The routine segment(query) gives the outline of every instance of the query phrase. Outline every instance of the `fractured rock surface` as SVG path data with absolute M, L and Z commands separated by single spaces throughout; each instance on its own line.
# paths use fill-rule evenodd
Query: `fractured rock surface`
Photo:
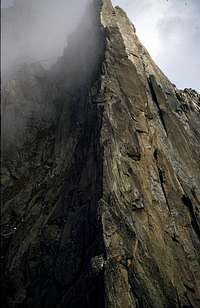
M 109 0 L 104 0 L 102 4 L 95 6 L 95 21 L 92 33 L 88 33 L 89 29 L 85 22 L 85 40 L 94 36 L 98 38 L 98 48 L 89 43 L 79 55 L 80 45 L 76 48 L 77 54 L 70 53 L 68 48 L 50 73 L 37 68 L 39 77 L 27 79 L 25 85 L 16 79 L 4 100 L 5 110 L 12 109 L 15 97 L 22 97 L 19 103 L 30 102 L 33 88 L 37 88 L 32 98 L 52 109 L 54 117 L 49 116 L 44 126 L 42 118 L 37 124 L 38 116 L 29 118 L 24 144 L 4 145 L 6 154 L 2 162 L 2 189 L 3 197 L 1 230 L 2 242 L 2 256 L 1 261 L 3 269 L 2 284 L 4 295 L 3 301 L 4 307 L 58 307 L 113 308 L 150 307 L 154 308 L 177 307 L 200 307 L 200 108 L 200 95 L 192 89 L 178 90 L 158 68 L 138 39 L 134 27 L 120 8 L 113 8 Z M 94 66 L 86 64 L 94 47 L 97 57 Z M 75 57 L 81 58 L 80 68 L 69 67 Z M 35 123 L 33 131 L 29 123 Z

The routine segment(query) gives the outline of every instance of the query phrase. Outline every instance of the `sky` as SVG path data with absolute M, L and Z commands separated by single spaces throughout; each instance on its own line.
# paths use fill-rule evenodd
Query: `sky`
M 1 0 L 1 7 L 7 7 L 13 4 L 14 0 Z
M 1 16 L 2 33 L 1 38 L 1 57 L 2 113 L 2 136 L 3 146 L 14 145 L 19 142 L 24 142 L 25 138 L 30 136 L 26 130 L 30 123 L 35 127 L 44 128 L 52 124 L 56 117 L 55 108 L 55 102 L 62 105 L 61 95 L 68 97 L 73 90 L 74 92 L 74 86 L 83 88 L 90 83 L 95 73 L 97 73 L 99 62 L 102 57 L 102 39 L 98 26 L 95 8 L 89 0 L 15 0 L 15 6 L 11 8 L 3 10 Z M 78 116 L 77 121 L 82 121 Z M 6 82 L 11 79 L 12 83 Z M 42 68 L 46 67 L 47 71 Z
M 124 9 L 135 26 L 139 37 L 141 41 L 148 50 L 154 60 L 172 82 L 175 83 L 178 88 L 193 88 L 200 92 L 200 0 L 112 0 L 114 5 L 118 5 Z M 14 0 L 2 0 L 2 6 L 7 6 Z
M 114 5 L 118 5 L 124 9 L 135 26 L 136 27 L 136 31 L 141 41 L 157 64 L 172 82 L 179 88 L 192 88 L 200 92 L 200 0 L 112 0 Z
M 10 78 L 19 68 L 23 63 L 29 63 L 42 62 L 42 65 L 48 68 L 54 63 L 56 63 L 57 59 L 62 56 L 64 49 L 67 45 L 71 35 L 83 20 L 83 17 L 88 10 L 88 6 L 91 0 L 46 0 L 2 0 L 1 6 L 8 7 L 13 3 L 15 3 L 15 8 L 13 9 L 4 10 L 1 15 L 1 68 L 1 75 L 5 81 Z M 91 16 L 88 11 L 87 20 L 91 21 Z M 72 39 L 76 39 L 75 34 Z M 81 28 L 79 32 L 81 34 Z

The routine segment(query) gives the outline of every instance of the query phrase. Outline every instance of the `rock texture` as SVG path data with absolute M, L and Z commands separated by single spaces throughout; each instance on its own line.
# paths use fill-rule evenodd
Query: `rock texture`
M 200 95 L 192 89 L 178 90 L 158 68 L 138 39 L 134 27 L 120 8 L 114 8 L 109 0 L 94 6 L 94 25 L 92 34 L 85 23 L 84 40 L 93 37 L 98 38 L 94 45 L 87 45 L 79 55 L 80 45 L 76 46 L 77 54 L 72 54 L 69 47 L 48 77 L 43 72 L 36 84 L 37 89 L 41 89 L 37 102 L 48 104 L 55 117 L 49 117 L 46 125 L 39 123 L 33 132 L 28 116 L 27 132 L 24 145 L 18 144 L 5 148 L 2 167 L 2 186 L 3 197 L 1 230 L 2 244 L 2 282 L 4 307 L 28 307 L 113 308 L 150 307 L 155 308 L 178 307 L 200 307 L 200 301 L 200 142 Z M 12 109 L 13 98 L 23 94 L 23 101 L 30 99 L 34 80 L 27 80 L 25 88 L 17 77 L 18 87 L 8 89 L 4 106 Z M 95 50 L 96 58 L 93 65 L 86 65 L 92 54 L 90 50 Z M 79 66 L 70 68 L 70 64 L 77 57 L 81 58 Z M 71 46 L 78 43 L 72 40 Z M 46 94 L 52 92 L 49 98 Z

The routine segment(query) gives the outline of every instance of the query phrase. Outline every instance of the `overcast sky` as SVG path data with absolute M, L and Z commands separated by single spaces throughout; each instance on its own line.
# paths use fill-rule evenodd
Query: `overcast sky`
M 113 4 L 118 5 L 124 9 L 135 26 L 138 36 L 153 58 L 160 67 L 172 82 L 176 84 L 178 88 L 190 87 L 200 91 L 200 0 L 113 0 Z
M 1 0 L 1 7 L 7 7 L 13 3 L 15 1 L 13 0 Z
M 153 58 L 160 67 L 173 83 L 174 83 L 180 88 L 190 87 L 200 91 L 200 0 L 112 0 L 114 5 L 119 5 L 125 10 L 136 28 L 138 36 Z M 1 0 L 4 6 L 13 0 Z

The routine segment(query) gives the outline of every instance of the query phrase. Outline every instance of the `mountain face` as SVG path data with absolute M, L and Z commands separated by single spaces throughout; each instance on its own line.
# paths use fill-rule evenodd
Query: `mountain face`
M 166 77 L 156 65 L 138 39 L 134 27 L 120 8 L 113 8 L 110 0 L 104 0 L 89 7 L 94 19 L 82 22 L 80 39 L 73 41 L 73 36 L 63 55 L 50 71 L 45 71 L 39 64 L 23 67 L 13 80 L 9 81 L 3 92 L 3 128 L 2 183 L 1 256 L 3 307 L 32 308 L 38 307 L 45 308 L 121 308 L 144 307 L 161 308 L 200 307 L 200 106 L 200 95 L 192 89 L 178 90 Z

